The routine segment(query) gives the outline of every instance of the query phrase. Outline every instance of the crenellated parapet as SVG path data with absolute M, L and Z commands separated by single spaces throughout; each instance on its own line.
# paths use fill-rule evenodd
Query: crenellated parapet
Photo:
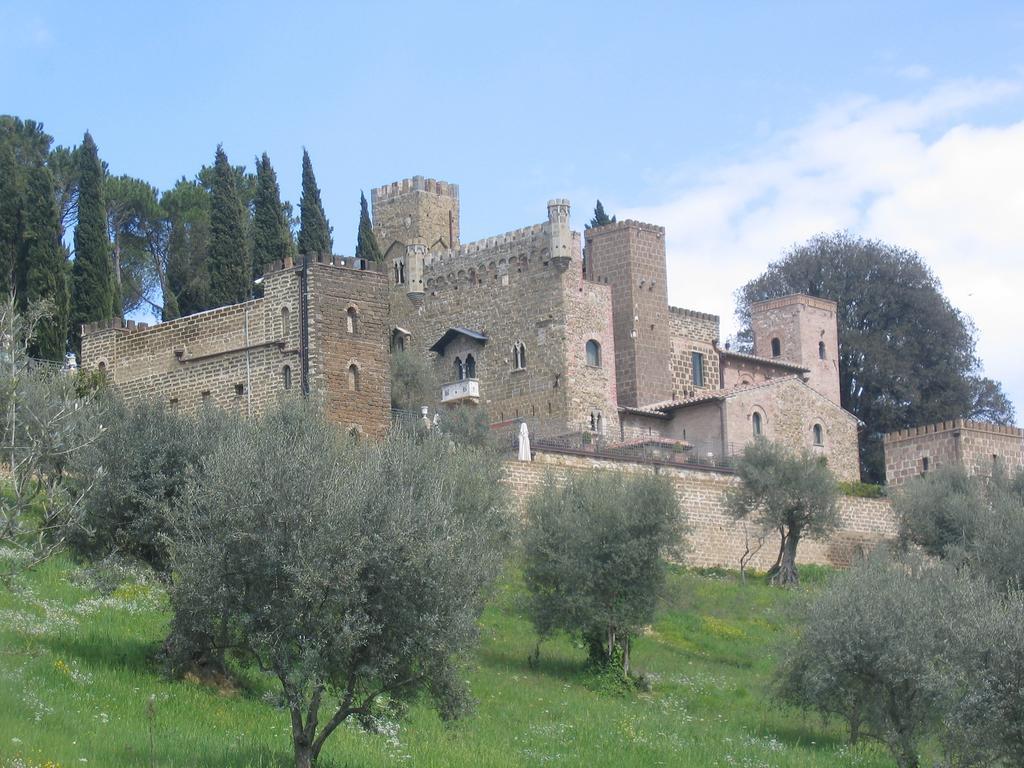
M 415 192 L 426 192 L 436 195 L 458 199 L 459 195 L 459 185 L 444 181 L 420 176 L 415 176 L 371 189 L 371 200 L 374 204 Z
M 959 430 L 969 430 L 989 434 L 1024 439 L 1024 429 L 1013 426 L 1002 425 L 965 419 L 955 419 L 939 422 L 934 424 L 919 426 L 887 433 L 883 439 L 883 443 L 894 443 L 909 439 L 930 435 Z

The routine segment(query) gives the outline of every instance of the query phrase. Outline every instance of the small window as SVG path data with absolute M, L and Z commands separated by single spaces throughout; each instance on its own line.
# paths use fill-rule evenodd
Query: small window
M 698 352 L 692 352 L 693 385 L 696 387 L 704 387 L 704 357 L 702 353 Z
M 926 474 L 929 470 L 930 466 L 930 462 L 928 457 L 923 457 L 921 460 L 921 474 Z
M 526 365 L 525 345 L 521 342 L 514 345 L 513 350 L 513 370 L 520 370 L 525 369 Z
M 815 424 L 812 429 L 813 437 L 813 442 L 815 446 L 823 446 L 823 427 L 819 424 Z
M 772 357 L 779 357 L 781 354 L 781 344 L 780 340 L 776 337 L 771 340 L 771 345 Z
M 405 280 L 404 261 L 396 260 L 393 265 L 395 284 L 404 284 Z
M 595 340 L 592 339 L 586 342 L 586 360 L 588 366 L 601 367 L 601 348 L 599 343 Z
M 179 399 L 176 397 L 171 397 L 169 400 L 169 404 L 172 409 L 177 409 L 179 405 Z
M 348 382 L 349 390 L 355 392 L 360 391 L 360 372 L 358 366 L 353 362 L 348 368 Z
M 290 336 L 290 311 L 288 307 L 282 307 L 281 311 L 282 331 L 282 336 L 286 339 Z
M 592 410 L 590 416 L 590 431 L 597 433 L 603 433 L 603 418 L 601 412 L 598 410 Z
M 763 435 L 763 428 L 762 417 L 760 413 L 754 412 L 752 415 L 752 432 L 755 437 L 759 437 Z
M 454 373 L 455 381 L 462 381 L 465 377 L 465 369 L 461 358 L 456 357 L 453 364 L 454 368 Z
M 234 385 L 234 392 L 236 397 L 242 397 L 245 393 L 245 389 L 244 384 L 238 383 Z
M 476 378 L 475 358 L 470 354 L 468 354 L 465 363 L 465 378 Z
M 824 360 L 826 359 L 826 346 L 823 341 L 819 341 L 818 348 L 819 359 Z
M 292 374 L 290 366 L 285 365 L 282 370 L 283 389 L 290 390 L 292 385 Z
M 358 310 L 354 307 L 348 307 L 346 314 L 347 333 L 354 334 L 358 333 Z

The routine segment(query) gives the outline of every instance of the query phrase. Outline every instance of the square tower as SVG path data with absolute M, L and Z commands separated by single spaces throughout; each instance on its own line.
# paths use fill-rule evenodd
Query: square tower
M 751 305 L 751 326 L 753 333 L 755 355 L 796 364 L 808 369 L 807 382 L 810 387 L 836 404 L 840 404 L 837 310 L 836 302 L 803 294 L 794 294 L 789 296 L 758 302 Z
M 459 243 L 459 189 L 457 185 L 442 181 L 417 176 L 370 190 L 374 232 L 381 250 L 389 259 L 405 255 L 406 245 L 413 243 L 424 243 L 429 251 L 444 250 L 457 247 Z
M 616 378 L 619 405 L 640 406 L 668 400 L 672 395 L 672 377 L 670 361 L 672 344 L 667 296 L 667 277 L 664 227 L 634 221 L 624 221 L 590 229 L 586 233 L 586 278 L 611 287 Z

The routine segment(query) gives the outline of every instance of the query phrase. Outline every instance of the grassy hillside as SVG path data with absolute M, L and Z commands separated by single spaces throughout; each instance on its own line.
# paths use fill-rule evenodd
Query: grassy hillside
M 479 702 L 475 716 L 447 727 L 427 707 L 415 707 L 400 724 L 384 723 L 385 734 L 367 734 L 355 727 L 343 728 L 326 744 L 322 767 L 583 765 L 590 766 L 891 766 L 889 756 L 876 746 L 845 747 L 841 729 L 772 702 L 768 696 L 775 647 L 787 636 L 787 617 L 805 592 L 772 589 L 756 582 L 741 588 L 732 576 L 717 577 L 679 571 L 672 574 L 662 610 L 652 630 L 634 645 L 634 664 L 652 680 L 651 692 L 629 696 L 606 692 L 581 670 L 586 654 L 563 639 L 543 646 L 540 668 L 530 670 L 526 659 L 536 641 L 519 608 L 524 593 L 517 575 L 506 578 L 485 615 L 480 650 L 467 664 L 466 675 Z M 128 571 L 109 577 L 105 595 L 67 561 L 56 561 L 0 590 L 0 766 L 289 766 L 288 714 L 274 706 L 274 688 L 255 675 L 220 690 L 197 682 L 165 680 L 154 658 L 170 620 L 160 587 Z

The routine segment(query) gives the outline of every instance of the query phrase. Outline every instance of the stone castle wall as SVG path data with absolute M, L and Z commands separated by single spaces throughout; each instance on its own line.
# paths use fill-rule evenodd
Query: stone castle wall
M 112 385 L 128 400 L 155 397 L 181 411 L 192 413 L 209 404 L 255 416 L 284 398 L 301 395 L 300 316 L 300 268 L 278 269 L 264 276 L 264 297 L 150 326 L 122 321 L 87 326 L 82 337 L 82 368 L 103 371 Z M 382 275 L 329 263 L 309 265 L 310 325 L 310 389 L 318 394 L 342 377 L 347 383 L 347 366 L 355 361 L 367 386 L 362 392 L 327 392 L 328 416 L 338 423 L 354 424 L 374 435 L 385 429 L 390 417 L 389 406 L 375 390 L 383 389 L 387 399 L 388 367 L 375 334 L 371 342 L 344 332 L 345 312 L 351 300 L 358 303 L 363 327 L 377 331 L 384 327 L 385 289 Z
M 507 461 L 505 467 L 505 481 L 515 496 L 517 513 L 524 513 L 526 500 L 542 485 L 548 472 L 558 481 L 572 473 L 594 470 L 618 470 L 630 473 L 655 473 L 670 478 L 691 529 L 688 539 L 691 548 L 684 561 L 692 566 L 737 568 L 747 540 L 755 547 L 757 532 L 753 524 L 736 522 L 726 511 L 724 495 L 726 490 L 738 481 L 733 474 L 706 470 L 596 458 L 575 454 L 538 452 L 533 462 Z M 888 500 L 841 496 L 839 504 L 841 523 L 840 529 L 826 540 L 801 539 L 798 552 L 798 564 L 817 564 L 846 567 L 882 543 L 897 537 L 897 524 Z M 765 570 L 773 563 L 778 551 L 778 537 L 773 534 L 766 539 L 762 548 L 751 564 L 752 568 Z
M 961 465 L 974 475 L 990 476 L 996 464 L 1001 464 L 1005 470 L 1012 471 L 1024 468 L 1024 429 L 958 419 L 889 433 L 884 438 L 887 485 L 896 487 L 918 476 L 943 466 Z

